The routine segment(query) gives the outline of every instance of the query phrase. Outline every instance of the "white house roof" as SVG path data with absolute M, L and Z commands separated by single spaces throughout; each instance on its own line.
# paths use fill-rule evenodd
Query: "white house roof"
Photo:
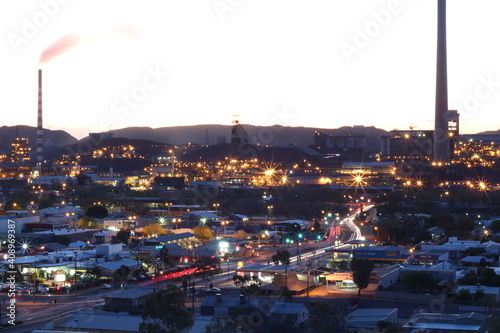
M 134 266 L 142 264 L 138 261 L 130 259 L 123 259 L 121 260 L 115 261 L 111 261 L 104 263 L 102 263 L 98 264 L 99 267 L 112 271 L 120 269 L 121 266 L 129 266 L 127 267 Z
M 300 303 L 277 302 L 276 302 L 273 306 L 270 311 L 270 313 L 277 314 L 299 314 L 306 310 L 304 304 Z
M 476 291 L 481 290 L 486 294 L 498 295 L 500 292 L 500 287 L 492 287 L 482 286 L 470 285 L 466 285 L 464 286 L 458 286 L 457 289 L 457 293 L 462 290 L 467 290 L 472 294 L 476 293 Z
M 220 219 L 221 217 L 215 214 L 210 213 L 205 211 L 194 211 L 196 212 L 191 212 L 187 215 L 194 215 L 200 218 L 213 219 Z
M 78 330 L 83 331 L 94 331 L 104 332 L 108 331 L 117 332 L 139 332 L 139 324 L 143 321 L 142 316 L 134 316 L 127 314 L 119 314 L 112 312 L 92 310 L 86 310 L 81 310 L 70 314 L 66 317 L 60 319 L 56 325 L 55 323 L 55 328 L 70 328 L 74 329 L 78 324 Z
M 463 258 L 459 261 L 470 263 L 479 263 L 483 261 L 484 262 L 493 262 L 493 259 L 484 257 L 485 256 L 467 256 Z

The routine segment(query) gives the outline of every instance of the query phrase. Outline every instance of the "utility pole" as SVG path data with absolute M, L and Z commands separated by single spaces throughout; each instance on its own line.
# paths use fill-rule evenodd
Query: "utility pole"
M 37 266 L 36 268 L 37 263 L 36 258 L 34 263 L 33 286 L 33 303 L 37 302 L 36 301 L 36 297 L 37 283 L 37 277 L 38 279 L 37 272 Z
M 156 258 L 155 263 L 155 276 L 157 281 L 157 285 L 156 289 L 157 293 L 160 289 L 160 282 L 159 275 L 158 262 L 158 258 Z
M 74 293 L 76 296 L 77 292 L 77 285 L 76 287 L 77 277 L 76 273 L 77 271 L 77 256 L 78 252 L 74 251 L 75 268 L 74 277 L 74 285 L 75 291 Z
M 193 316 L 195 312 L 195 310 L 194 303 L 196 290 L 195 286 L 195 282 L 193 278 L 191 290 L 192 298 L 192 304 Z

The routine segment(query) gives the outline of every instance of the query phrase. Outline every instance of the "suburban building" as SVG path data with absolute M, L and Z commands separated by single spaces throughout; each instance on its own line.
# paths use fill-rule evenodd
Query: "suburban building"
M 302 303 L 276 302 L 268 313 L 270 314 L 269 319 L 270 321 L 281 322 L 286 322 L 294 324 L 292 325 L 298 327 L 306 322 L 309 318 L 308 311 L 305 305 Z
M 485 333 L 487 317 L 485 315 L 473 312 L 460 314 L 428 313 L 418 312 L 409 319 L 407 323 L 402 326 L 409 333 L 425 332 L 428 333 L 452 333 L 456 332 L 467 333 Z
M 375 329 L 378 322 L 380 321 L 384 321 L 396 324 L 398 319 L 398 308 L 370 308 L 368 309 L 357 309 L 350 313 L 347 317 L 347 321 L 346 325 L 349 330 L 371 330 Z
M 58 331 L 76 331 L 94 333 L 134 333 L 139 332 L 139 324 L 143 321 L 142 316 L 134 316 L 127 314 L 121 314 L 113 312 L 84 309 L 68 314 L 61 318 L 54 320 L 53 325 L 53 330 Z
M 135 286 L 131 286 L 126 288 L 119 292 L 115 293 L 109 295 L 104 297 L 105 302 L 104 307 L 105 311 L 124 312 L 129 312 L 138 309 L 138 308 L 150 294 L 154 293 L 154 290 L 146 287 Z

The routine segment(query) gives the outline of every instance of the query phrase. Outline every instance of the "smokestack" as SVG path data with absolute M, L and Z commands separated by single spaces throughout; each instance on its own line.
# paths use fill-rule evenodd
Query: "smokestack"
M 446 0 L 438 0 L 438 13 L 437 36 L 437 55 L 436 78 L 435 122 L 434 141 L 434 158 L 435 162 L 450 163 L 450 152 L 448 128 L 447 114 L 448 112 L 448 98 L 447 75 L 447 58 L 446 35 Z
M 37 157 L 37 166 L 41 172 L 41 168 L 43 161 L 43 139 L 42 106 L 42 71 L 40 68 L 38 71 L 38 105 L 37 128 L 37 147 L 36 151 Z

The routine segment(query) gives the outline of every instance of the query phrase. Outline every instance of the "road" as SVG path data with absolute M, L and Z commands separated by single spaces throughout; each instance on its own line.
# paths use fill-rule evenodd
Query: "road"
M 16 319 L 23 322 L 23 325 L 12 326 L 10 325 L 4 327 L 4 330 L 14 333 L 19 333 L 30 332 L 52 322 L 53 320 L 73 311 L 85 308 L 91 308 L 97 304 L 103 302 L 105 296 L 121 291 L 121 288 L 105 289 L 95 288 L 79 291 L 77 295 L 37 295 L 34 304 L 32 295 L 21 295 L 16 297 L 17 302 L 16 305 L 17 310 Z M 211 280 L 214 285 L 231 280 L 240 261 L 245 265 L 253 263 L 268 263 L 268 257 L 283 247 L 270 247 L 261 251 L 262 255 L 257 257 L 243 258 L 240 260 L 234 260 L 226 264 L 221 264 L 222 273 Z M 303 244 L 298 247 L 301 259 L 305 259 L 312 256 L 323 254 L 326 249 L 335 247 L 334 242 L 337 238 L 331 236 L 336 234 L 335 226 L 330 226 L 329 235 L 326 241 L 313 244 Z M 341 222 L 350 231 L 341 238 L 351 240 L 361 238 L 361 233 L 358 227 L 354 223 L 354 218 L 357 213 L 357 210 L 347 215 Z M 153 289 L 161 288 L 172 282 L 170 281 L 153 281 L 155 280 L 140 284 L 150 285 Z M 291 252 L 291 263 L 296 262 L 297 258 L 296 254 L 297 246 L 291 246 L 287 249 Z M 209 282 L 206 280 L 197 279 L 195 282 L 198 289 L 205 289 Z M 4 326 L 9 319 L 6 315 L 5 308 L 7 304 L 3 303 L 1 319 Z M 190 299 L 186 299 L 186 304 L 189 308 Z M 55 299 L 56 303 L 51 302 Z

